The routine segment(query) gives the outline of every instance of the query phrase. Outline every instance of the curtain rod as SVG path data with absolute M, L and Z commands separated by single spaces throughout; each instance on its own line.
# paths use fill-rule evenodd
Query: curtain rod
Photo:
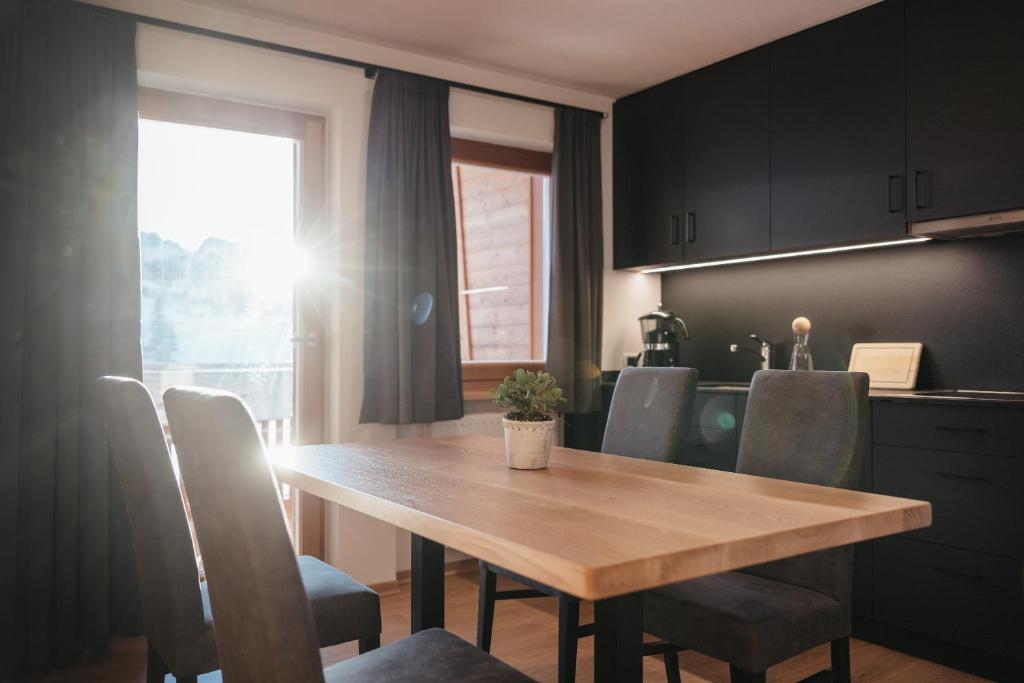
M 388 67 L 361 61 L 229 33 L 182 23 L 110 8 L 101 8 L 105 11 L 130 18 L 136 22 L 249 46 L 342 65 L 362 69 L 367 78 L 373 79 L 380 70 Z M 571 106 L 557 102 L 445 79 L 438 79 L 447 83 L 450 87 L 516 101 L 550 107 L 566 107 Z M 604 112 L 577 107 L 573 108 L 607 117 Z M 390 70 L 418 76 L 424 75 L 397 69 Z

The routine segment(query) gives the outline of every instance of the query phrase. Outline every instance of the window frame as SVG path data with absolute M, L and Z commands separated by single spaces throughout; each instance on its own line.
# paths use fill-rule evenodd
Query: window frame
M 531 276 L 530 311 L 530 342 L 532 359 L 491 361 L 474 360 L 470 358 L 462 360 L 463 400 L 486 400 L 490 398 L 489 390 L 517 368 L 537 371 L 545 369 L 545 361 L 536 359 L 537 354 L 544 354 L 543 286 L 544 236 L 544 201 L 543 178 L 551 175 L 552 154 L 547 152 L 454 137 L 451 142 L 454 187 L 456 207 L 460 336 L 471 340 L 469 312 L 463 292 L 466 288 L 465 260 L 462 249 L 464 230 L 461 196 L 461 177 L 456 163 L 532 174 L 531 190 L 530 272 Z
M 141 86 L 138 91 L 138 115 L 140 119 L 161 121 L 290 138 L 296 141 L 296 237 L 301 243 L 316 244 L 325 228 L 324 217 L 326 199 L 326 119 L 322 116 L 210 97 Z M 326 368 L 322 345 L 300 347 L 301 360 L 294 369 L 294 399 L 295 443 L 322 443 L 326 435 L 326 420 L 323 378 Z M 325 555 L 325 505 L 323 500 L 297 489 L 290 489 L 293 494 L 283 500 L 288 519 L 292 522 L 297 552 L 323 559 Z M 311 290 L 296 297 L 293 311 L 302 336 L 326 339 L 326 302 Z

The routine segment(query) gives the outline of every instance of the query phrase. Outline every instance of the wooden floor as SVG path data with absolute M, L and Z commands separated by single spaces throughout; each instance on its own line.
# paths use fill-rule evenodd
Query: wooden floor
M 493 654 L 539 681 L 555 681 L 557 608 L 554 599 L 500 601 L 496 608 Z M 878 682 L 961 682 L 982 680 L 975 677 L 872 644 L 853 640 L 851 656 L 854 680 Z M 39 674 L 29 680 L 48 683 L 91 681 L 115 683 L 143 683 L 145 679 L 145 641 L 140 638 L 116 640 L 106 658 L 86 665 Z M 477 585 L 474 573 L 448 577 L 446 584 L 446 621 L 447 629 L 471 642 L 475 639 Z M 409 631 L 409 602 L 408 585 L 403 585 L 401 593 L 382 597 L 383 643 L 407 637 Z M 828 666 L 828 650 L 824 646 L 770 669 L 768 681 L 788 682 L 800 680 Z M 728 665 L 692 652 L 680 653 L 683 682 L 728 682 Z M 580 640 L 577 682 L 592 681 L 592 637 Z M 356 646 L 352 643 L 322 650 L 324 664 L 328 665 L 356 655 Z M 665 680 L 662 659 L 655 657 L 645 659 L 645 681 L 660 682 Z M 592 619 L 592 610 L 585 604 L 580 620 Z M 201 682 L 212 683 L 220 678 L 216 674 L 200 677 Z

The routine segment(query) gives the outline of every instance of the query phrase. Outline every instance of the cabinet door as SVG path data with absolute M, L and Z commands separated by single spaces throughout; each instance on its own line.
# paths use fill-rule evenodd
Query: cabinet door
M 934 219 L 1024 207 L 1024 49 L 1020 48 L 1024 29 L 1024 4 L 1017 0 L 987 0 L 981 3 L 958 0 L 907 0 L 907 70 L 909 218 L 913 221 Z
M 1024 639 L 1024 570 L 1020 561 L 897 537 L 874 541 L 874 618 L 883 623 L 959 645 L 1017 660 L 1023 659 L 1020 646 Z
M 683 77 L 685 98 L 683 136 L 684 231 L 686 235 L 685 261 L 692 262 L 763 252 L 769 250 L 769 49 L 760 48 L 712 65 Z
M 932 505 L 932 525 L 907 535 L 936 543 L 1020 559 L 1024 557 L 1024 535 L 1020 528 L 1020 520 L 1024 519 L 1024 463 L 1021 459 L 877 445 L 874 449 L 875 493 L 929 501 Z
M 773 251 L 901 237 L 906 232 L 905 183 L 904 3 L 890 0 L 778 41 L 771 46 L 771 247 Z
M 623 268 L 681 262 L 683 251 L 681 204 L 682 176 L 681 83 L 676 79 L 619 100 L 614 106 L 614 180 L 615 268 Z

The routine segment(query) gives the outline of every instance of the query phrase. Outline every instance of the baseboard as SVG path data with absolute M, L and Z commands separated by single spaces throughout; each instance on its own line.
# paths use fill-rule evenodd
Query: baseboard
M 397 580 L 392 580 L 369 585 L 368 587 L 382 597 L 401 593 L 400 582 Z
M 466 558 L 445 563 L 445 575 L 448 576 L 473 572 L 476 572 L 480 562 L 475 558 Z M 411 569 L 404 569 L 396 572 L 396 584 L 408 584 L 411 580 Z

